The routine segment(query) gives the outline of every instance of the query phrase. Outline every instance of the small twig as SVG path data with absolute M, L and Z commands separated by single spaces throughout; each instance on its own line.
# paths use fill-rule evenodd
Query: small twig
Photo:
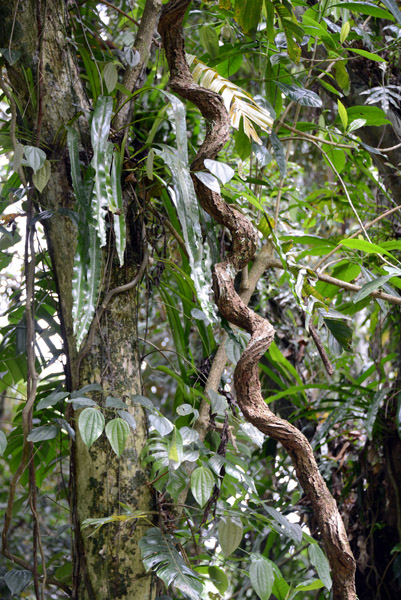
M 299 130 L 285 123 L 282 123 L 282 127 L 298 135 L 299 137 L 322 144 L 330 145 L 339 148 L 343 148 L 348 149 L 355 150 L 356 146 L 348 145 L 335 142 L 328 140 L 322 139 L 318 137 Z
M 329 376 L 332 376 L 334 372 L 334 369 L 329 359 L 325 349 L 317 332 L 313 324 L 311 322 L 309 325 L 309 331 L 312 337 L 322 360 L 324 366 Z

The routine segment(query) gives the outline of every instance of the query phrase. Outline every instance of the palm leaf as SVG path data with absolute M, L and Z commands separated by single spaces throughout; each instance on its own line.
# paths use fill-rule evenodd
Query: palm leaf
M 262 107 L 246 92 L 241 88 L 229 80 L 221 76 L 213 69 L 209 67 L 200 61 L 193 55 L 187 55 L 187 60 L 189 65 L 195 65 L 192 74 L 194 81 L 200 85 L 217 93 L 221 94 L 226 108 L 229 113 L 231 124 L 235 129 L 238 129 L 242 118 L 244 130 L 249 139 L 253 139 L 257 144 L 262 144 L 254 126 L 258 126 L 269 134 L 274 121 L 269 111 Z

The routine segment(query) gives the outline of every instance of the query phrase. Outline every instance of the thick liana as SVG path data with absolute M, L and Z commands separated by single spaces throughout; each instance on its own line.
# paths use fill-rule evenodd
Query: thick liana
M 224 201 L 220 195 L 205 187 L 197 177 L 192 176 L 199 203 L 218 223 L 227 227 L 232 237 L 232 249 L 225 260 L 215 265 L 213 275 L 215 300 L 222 316 L 235 325 L 241 327 L 251 334 L 251 338 L 236 367 L 234 378 L 238 403 L 246 419 L 264 433 L 281 442 L 291 457 L 300 483 L 312 506 L 332 571 L 334 600 L 355 600 L 355 561 L 350 548 L 344 526 L 336 504 L 320 474 L 309 442 L 299 430 L 286 421 L 275 416 L 262 397 L 258 371 L 258 362 L 273 341 L 274 330 L 271 324 L 244 304 L 234 289 L 234 277 L 238 270 L 244 268 L 254 256 L 256 250 L 257 234 L 251 222 L 241 213 Z M 171 0 L 163 8 L 158 29 L 162 39 L 170 71 L 170 85 L 172 90 L 198 107 L 206 122 L 207 130 L 205 138 L 192 165 L 192 172 L 204 170 L 204 159 L 215 159 L 229 138 L 229 119 L 221 97 L 217 94 L 200 86 L 194 82 L 186 60 L 182 24 L 184 16 L 191 0 Z

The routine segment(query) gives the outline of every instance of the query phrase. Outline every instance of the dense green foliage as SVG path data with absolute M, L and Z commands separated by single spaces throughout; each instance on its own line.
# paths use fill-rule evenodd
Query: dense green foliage
M 120 1 L 111 5 L 94 1 L 72 4 L 70 34 L 92 109 L 91 115 L 78 108 L 73 122 L 60 123 L 60 139 L 68 151 L 75 209 L 58 209 L 59 215 L 70 220 L 77 232 L 72 295 L 77 348 L 82 349 L 105 289 L 102 261 L 112 245 L 123 270 L 126 229 L 122 186 L 132 185 L 137 202 L 136 217 L 144 220 L 144 275 L 136 282 L 142 393 L 128 399 L 109 396 L 100 404 L 98 382 L 71 392 L 66 386 L 57 294 L 42 223 L 56 215 L 41 205 L 41 195 L 52 176 L 52 165 L 25 118 L 7 78 L 6 69 L 19 60 L 12 47 L 2 49 L 2 95 L 0 233 L 1 303 L 0 336 L 0 465 L 2 481 L 9 482 L 20 464 L 24 438 L 22 412 L 27 396 L 27 280 L 30 240 L 34 248 L 35 364 L 39 377 L 28 441 L 34 444 L 32 460 L 37 498 L 32 502 L 32 466 L 19 479 L 8 542 L 13 554 L 32 560 L 32 506 L 38 512 L 41 544 L 49 576 L 64 585 L 64 590 L 51 587 L 46 597 L 65 598 L 71 582 L 71 550 L 69 540 L 68 459 L 77 429 L 88 449 L 103 435 L 122 462 L 129 434 L 137 426 L 127 407 L 142 406 L 148 416 L 148 441 L 141 457 L 157 500 L 158 518 L 123 505 L 120 513 L 84 522 L 84 536 L 118 521 L 125 528 L 142 519 L 150 525 L 140 543 L 145 568 L 154 570 L 167 587 L 163 598 L 330 598 L 331 577 L 308 504 L 296 480 L 292 463 L 281 447 L 244 421 L 235 402 L 232 374 L 248 336 L 221 320 L 214 307 L 210 270 L 230 246 L 229 236 L 198 207 L 189 167 L 207 129 L 197 109 L 167 91 L 169 75 L 157 35 L 139 88 L 132 93 L 122 84 L 122 72 L 141 60 L 132 45 L 145 2 Z M 401 588 L 400 461 L 398 454 L 401 432 L 399 328 L 401 266 L 399 165 L 401 149 L 385 150 L 381 140 L 399 139 L 401 13 L 396 2 L 316 2 L 265 0 L 224 0 L 192 4 L 185 21 L 186 48 L 195 80 L 222 95 L 231 120 L 233 134 L 217 161 L 209 161 L 198 178 L 247 215 L 259 231 L 260 248 L 269 249 L 264 275 L 260 279 L 249 303 L 274 324 L 277 337 L 260 364 L 263 393 L 274 411 L 298 426 L 312 443 L 321 471 L 341 509 L 358 562 L 359 598 L 394 598 Z M 36 598 L 31 571 L 4 559 L 0 566 L 1 597 Z M 205 393 L 205 384 L 220 341 L 225 344 L 227 363 L 218 388 Z M 121 132 L 112 127 L 122 93 L 135 100 L 129 128 Z M 91 160 L 83 159 L 77 124 L 83 117 L 89 124 Z M 39 87 L 30 68 L 25 69 L 27 94 L 34 109 Z M 209 402 L 211 424 L 205 438 L 199 434 L 199 412 Z M 9 491 L 5 484 L 0 491 L 0 509 L 6 509 Z M 237 278 L 238 289 L 247 289 L 247 271 Z

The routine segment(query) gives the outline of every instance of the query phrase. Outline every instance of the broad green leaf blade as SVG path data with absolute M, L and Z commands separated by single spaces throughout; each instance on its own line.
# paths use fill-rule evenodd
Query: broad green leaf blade
M 243 537 L 243 527 L 241 522 L 239 519 L 228 516 L 220 519 L 218 530 L 218 537 L 221 548 L 226 557 L 230 556 L 238 547 Z
M 93 399 L 82 397 L 79 397 L 75 398 L 70 398 L 72 399 L 66 401 L 67 403 L 71 403 L 73 406 L 74 410 L 80 409 L 81 408 L 97 406 L 97 404 Z
M 116 408 L 124 410 L 128 408 L 128 406 L 124 401 L 119 398 L 116 398 L 111 396 L 107 396 L 106 399 L 105 403 L 105 407 L 108 408 L 114 409 Z
M 240 2 L 236 1 L 235 9 L 236 19 L 246 34 L 256 30 L 261 16 L 261 11 L 263 3 L 263 0 L 241 0 Z
M 98 409 L 92 408 L 85 408 L 79 416 L 78 423 L 79 430 L 84 444 L 89 448 L 99 438 L 103 431 L 105 424 L 105 420 L 103 414 Z
M 196 501 L 197 501 L 201 508 L 204 506 L 209 499 L 212 493 L 215 482 L 214 477 L 212 473 L 208 468 L 204 467 L 199 467 L 194 470 L 191 476 L 191 491 Z
M 168 457 L 171 462 L 172 460 L 174 464 L 173 468 L 178 468 L 182 461 L 184 456 L 183 449 L 183 442 L 182 437 L 179 430 L 174 426 L 172 439 L 170 445 L 169 443 Z
M 249 572 L 251 584 L 253 588 L 261 600 L 269 600 L 272 592 L 275 577 L 273 569 L 269 560 L 268 560 L 263 556 L 259 554 L 251 554 L 251 564 Z
M 120 417 L 127 422 L 130 427 L 134 432 L 136 429 L 136 421 L 133 415 L 127 411 L 123 410 L 118 410 L 117 412 Z
M 7 446 L 7 439 L 3 431 L 0 430 L 0 456 L 2 456 Z
M 146 571 L 153 570 L 164 583 L 168 587 L 172 585 L 182 592 L 187 599 L 194 600 L 199 600 L 203 590 L 203 586 L 196 573 L 189 568 L 175 548 L 173 543 L 174 539 L 172 536 L 164 534 L 157 528 L 151 528 L 146 531 L 145 536 L 140 540 L 139 545 L 141 551 L 143 563 Z
M 212 25 L 204 25 L 199 29 L 199 34 L 200 40 L 203 46 L 210 56 L 212 58 L 217 58 L 219 51 L 219 41 L 217 33 Z
M 211 580 L 220 593 L 220 594 L 224 595 L 228 588 L 228 581 L 227 576 L 223 570 L 213 565 L 208 568 L 208 573 Z
M 106 87 L 109 94 L 115 89 L 118 79 L 118 73 L 117 68 L 115 64 L 110 62 L 105 65 L 103 72 L 103 77 L 106 84 Z
M 228 165 L 214 160 L 209 159 L 205 159 L 204 162 L 205 167 L 216 177 L 220 180 L 223 185 L 231 180 L 236 172 Z
M 150 425 L 154 427 L 158 432 L 163 437 L 167 435 L 172 431 L 174 427 L 170 420 L 165 417 L 160 416 L 156 415 L 150 415 L 149 418 Z
M 327 318 L 323 320 L 331 333 L 340 345 L 343 350 L 350 351 L 352 350 L 351 344 L 352 340 L 352 336 L 353 332 L 351 328 L 340 320 Z
M 41 168 L 35 172 L 32 177 L 32 181 L 36 189 L 41 193 L 47 184 L 50 178 L 51 172 L 51 165 L 49 160 L 45 160 Z
M 31 442 L 39 442 L 56 438 L 60 431 L 60 428 L 55 425 L 43 425 L 45 426 L 40 426 L 36 428 L 33 428 L 27 437 L 27 440 Z
M 221 193 L 220 186 L 218 180 L 214 176 L 209 173 L 203 172 L 196 172 L 195 175 L 200 182 L 209 189 L 219 194 Z
M 72 127 L 67 125 L 67 144 L 69 152 L 71 175 L 74 193 L 79 204 L 86 211 L 89 204 L 89 200 L 87 197 L 85 188 L 82 180 L 79 157 L 78 138 L 78 132 Z
M 300 104 L 305 106 L 316 107 L 320 108 L 323 104 L 321 98 L 314 92 L 310 90 L 302 88 L 292 85 L 285 84 L 279 81 L 273 82 L 281 89 L 284 94 L 292 100 Z
M 143 406 L 143 407 L 151 410 L 154 409 L 153 402 L 148 398 L 144 396 L 140 395 L 131 395 L 131 400 L 136 404 Z
M 386 62 L 386 60 L 380 56 L 376 54 L 369 52 L 365 50 L 353 48 L 347 48 L 348 51 L 353 52 L 353 53 L 364 57 L 370 60 L 377 62 Z
M 39 148 L 33 146 L 24 146 L 24 154 L 28 165 L 32 168 L 35 174 L 43 166 L 46 159 L 46 155 L 44 151 Z
M 384 19 L 393 20 L 391 13 L 377 6 L 371 2 L 349 1 L 343 1 L 331 5 L 332 8 L 337 7 L 348 9 L 358 14 L 363 14 L 372 16 L 378 18 Z M 386 2 L 382 3 L 387 6 Z M 391 10 L 389 6 L 387 7 Z
M 95 171 L 94 186 L 94 192 L 92 202 L 92 207 L 95 226 L 99 236 L 101 247 L 106 245 L 106 226 L 105 219 L 108 206 L 113 204 L 110 173 L 112 153 L 112 146 L 108 141 L 113 104 L 112 97 L 99 96 L 92 119 L 91 128 L 91 137 L 93 152 L 92 165 Z
M 337 99 L 338 111 L 343 126 L 344 132 L 347 128 L 348 124 L 348 115 L 345 107 L 341 101 Z
M 326 589 L 331 590 L 332 585 L 332 581 L 330 573 L 330 567 L 327 559 L 325 555 L 321 549 L 318 544 L 310 544 L 308 551 L 309 557 L 311 562 L 315 567 L 319 577 Z
M 32 578 L 32 574 L 29 570 L 24 570 L 14 569 L 4 574 L 3 578 L 12 595 L 15 596 L 19 595 L 24 589 L 28 585 Z
M 212 411 L 213 414 L 224 416 L 225 412 L 228 407 L 227 399 L 223 395 L 219 394 L 213 390 L 208 390 L 207 393 L 211 401 Z
M 113 450 L 118 457 L 120 457 L 124 449 L 130 432 L 130 428 L 128 424 L 124 419 L 120 418 L 115 418 L 110 421 L 106 424 L 105 431 L 107 437 Z
M 39 410 L 53 406 L 62 400 L 66 399 L 69 395 L 69 393 L 67 392 L 54 392 L 40 400 L 36 407 L 36 410 Z
M 395 258 L 387 250 L 376 244 L 369 242 L 365 240 L 357 239 L 343 239 L 340 244 L 348 248 L 353 249 L 360 250 L 367 253 L 379 254 L 383 254 L 387 255 L 392 258 Z
M 363 299 L 368 296 L 373 292 L 384 285 L 387 281 L 393 277 L 393 275 L 386 276 L 382 276 L 370 281 L 363 285 L 361 289 L 357 292 L 353 299 L 354 304 L 355 303 Z

